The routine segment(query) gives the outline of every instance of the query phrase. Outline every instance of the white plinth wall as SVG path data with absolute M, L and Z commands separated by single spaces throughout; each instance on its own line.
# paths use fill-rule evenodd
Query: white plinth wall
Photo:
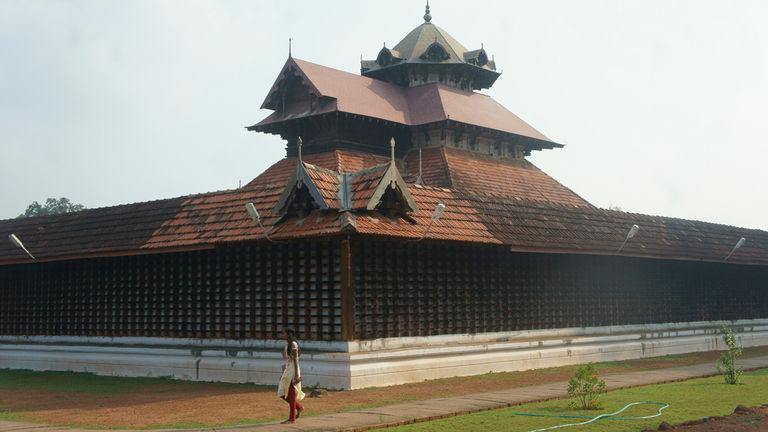
M 392 385 L 447 377 L 551 367 L 582 363 L 621 360 L 725 349 L 719 330 L 725 325 L 733 327 L 744 347 L 768 345 L 768 319 L 727 322 L 701 322 L 579 328 L 405 338 L 394 338 L 346 342 L 302 342 L 302 372 L 305 386 L 345 389 Z M 186 380 L 277 384 L 280 374 L 282 341 L 244 340 L 212 340 L 124 337 L 120 338 L 0 336 L 0 368 L 88 372 L 103 375 L 142 377 L 167 377 Z

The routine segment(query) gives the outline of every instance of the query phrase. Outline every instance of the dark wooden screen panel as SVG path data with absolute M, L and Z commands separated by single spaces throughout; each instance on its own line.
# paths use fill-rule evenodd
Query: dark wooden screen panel
M 355 337 L 359 339 L 576 327 L 761 318 L 768 318 L 768 267 L 604 256 L 514 253 L 503 247 L 470 245 L 457 243 L 405 242 L 360 239 L 353 244 L 353 287 L 355 295 Z
M 293 327 L 307 340 L 339 340 L 341 336 L 341 308 L 339 262 L 339 243 L 335 241 L 314 241 L 299 243 L 231 246 L 205 251 L 91 259 L 8 266 L 0 266 L 0 335 L 137 336 L 199 338 L 248 338 L 277 339 L 284 327 Z

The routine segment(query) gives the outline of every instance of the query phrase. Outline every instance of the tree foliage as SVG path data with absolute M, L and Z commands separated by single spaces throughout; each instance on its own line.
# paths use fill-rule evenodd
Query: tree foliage
M 47 198 L 44 204 L 34 201 L 29 205 L 23 214 L 19 215 L 20 218 L 56 214 L 69 213 L 84 210 L 85 206 L 73 203 L 67 198 L 64 197 L 60 198 Z

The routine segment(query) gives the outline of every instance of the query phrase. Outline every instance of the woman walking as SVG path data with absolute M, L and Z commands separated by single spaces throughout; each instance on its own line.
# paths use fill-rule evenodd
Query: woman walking
M 278 395 L 286 401 L 289 405 L 289 418 L 282 423 L 294 423 L 296 419 L 300 416 L 303 410 L 303 406 L 300 402 L 305 396 L 301 389 L 301 375 L 299 362 L 300 350 L 294 331 L 291 329 L 285 329 L 284 333 L 286 341 L 286 347 L 283 352 L 283 357 L 285 361 L 285 365 L 278 388 Z

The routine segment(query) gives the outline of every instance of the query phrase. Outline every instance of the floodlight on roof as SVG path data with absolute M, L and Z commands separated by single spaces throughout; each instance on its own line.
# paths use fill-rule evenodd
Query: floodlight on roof
M 727 261 L 733 254 L 736 250 L 740 248 L 745 244 L 746 240 L 744 237 L 741 237 L 729 253 L 723 260 L 723 261 Z
M 262 224 L 261 217 L 259 213 L 254 204 L 249 202 L 249 203 L 245 204 L 246 211 L 253 221 L 257 223 L 261 227 L 263 231 L 263 237 L 264 237 L 271 242 L 275 243 L 277 242 L 270 238 L 269 233 L 266 227 Z
M 12 233 L 8 237 L 11 243 L 25 252 L 31 259 L 36 260 L 36 258 L 29 252 L 21 241 L 16 235 Z
M 249 215 L 252 219 L 255 222 L 259 223 L 260 226 L 261 224 L 261 217 L 258 211 L 253 203 L 247 203 L 245 206 L 247 211 Z
M 622 251 L 628 241 L 634 237 L 636 235 L 640 228 L 637 224 L 633 224 L 628 232 L 626 237 L 621 245 L 617 250 L 616 253 L 618 253 Z
M 431 216 L 431 221 L 435 221 L 439 220 L 442 216 L 442 215 L 446 208 L 445 204 L 441 203 L 438 203 L 435 208 Z
M 631 227 L 629 233 L 628 231 L 627 239 L 631 239 L 632 238 L 636 235 L 639 230 L 640 227 L 636 224 Z
M 430 221 L 421 237 L 413 241 L 421 241 L 427 236 L 430 231 L 432 225 L 441 218 L 446 208 L 446 205 L 442 203 L 438 203 L 435 207 L 430 218 Z

